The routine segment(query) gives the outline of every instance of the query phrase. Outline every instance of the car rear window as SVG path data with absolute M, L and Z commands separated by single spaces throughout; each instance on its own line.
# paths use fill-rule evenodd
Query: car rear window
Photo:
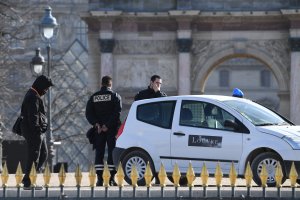
M 143 104 L 138 106 L 137 109 L 137 120 L 153 125 L 158 126 L 164 128 L 170 129 L 172 124 L 173 115 L 176 101 L 164 101 L 162 102 L 158 102 Z

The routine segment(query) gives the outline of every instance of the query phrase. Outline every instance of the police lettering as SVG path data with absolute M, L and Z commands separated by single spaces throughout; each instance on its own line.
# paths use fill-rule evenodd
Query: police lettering
M 111 95 L 110 94 L 106 94 L 104 95 L 100 95 L 94 96 L 93 101 L 94 102 L 100 102 L 107 101 L 111 101 Z

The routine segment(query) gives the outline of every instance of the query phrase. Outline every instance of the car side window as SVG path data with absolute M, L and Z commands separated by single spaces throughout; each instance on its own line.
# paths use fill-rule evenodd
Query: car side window
M 194 101 L 187 100 L 182 102 L 181 110 L 180 115 L 180 125 L 184 126 L 188 126 L 205 128 L 216 129 L 233 131 L 233 128 L 227 127 L 224 126 L 224 124 L 225 120 L 236 121 L 237 119 L 229 113 L 223 109 L 213 104 L 207 103 L 206 102 Z
M 164 128 L 170 129 L 172 125 L 172 122 L 175 105 L 176 101 L 165 101 L 161 102 L 157 102 L 144 104 L 138 106 L 137 109 L 137 120 L 153 125 L 158 126 Z

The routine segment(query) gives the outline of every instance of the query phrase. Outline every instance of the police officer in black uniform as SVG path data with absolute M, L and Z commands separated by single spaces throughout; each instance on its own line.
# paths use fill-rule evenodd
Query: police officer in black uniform
M 107 163 L 110 170 L 111 175 L 110 184 L 115 186 L 114 176 L 116 172 L 113 164 L 112 153 L 116 143 L 116 136 L 118 128 L 120 124 L 120 115 L 122 107 L 121 96 L 112 90 L 112 78 L 109 76 L 104 76 L 102 79 L 102 85 L 101 90 L 93 94 L 90 98 L 87 103 L 86 110 L 86 117 L 88 121 L 95 129 L 95 135 L 93 144 L 96 150 L 95 161 L 95 166 L 98 180 L 96 184 L 98 186 L 103 186 L 103 180 L 102 175 L 104 167 L 103 157 L 104 158 L 106 143 L 108 150 L 108 154 Z
M 150 80 L 150 84 L 149 84 L 148 88 L 137 93 L 134 99 L 135 101 L 140 100 L 154 98 L 163 97 L 168 96 L 163 92 L 161 90 L 162 80 L 160 76 L 158 75 L 153 75 Z M 155 181 L 156 184 L 159 184 L 159 180 L 158 175 L 157 173 L 154 173 Z
M 164 92 L 160 91 L 161 86 L 162 82 L 162 80 L 160 76 L 158 75 L 153 75 L 150 80 L 150 83 L 147 89 L 141 91 L 137 93 L 134 99 L 135 101 L 140 100 L 154 98 L 167 96 Z

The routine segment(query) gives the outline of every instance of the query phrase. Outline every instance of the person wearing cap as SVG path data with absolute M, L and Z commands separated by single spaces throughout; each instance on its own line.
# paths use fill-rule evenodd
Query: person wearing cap
M 29 176 L 31 169 L 33 163 L 34 163 L 37 171 L 39 172 L 47 158 L 48 151 L 47 149 L 45 132 L 47 131 L 48 125 L 45 110 L 43 99 L 41 98 L 48 91 L 49 87 L 53 86 L 51 79 L 46 76 L 42 75 L 37 77 L 32 86 L 26 93 L 22 103 L 21 110 L 21 116 L 23 116 L 23 119 L 21 123 L 21 131 L 22 135 L 25 139 L 27 144 L 28 155 L 26 163 L 25 172 L 22 182 L 24 185 L 24 189 L 30 189 L 31 183 Z M 34 189 L 43 189 L 39 186 Z
M 243 98 L 244 97 L 244 93 L 242 92 L 243 91 L 238 88 L 235 88 L 232 93 L 233 98 L 234 97 Z

